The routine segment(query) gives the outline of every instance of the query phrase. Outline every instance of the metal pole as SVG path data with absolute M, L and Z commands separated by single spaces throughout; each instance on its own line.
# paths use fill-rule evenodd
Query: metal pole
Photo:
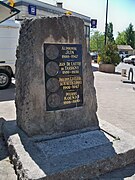
M 108 0 L 107 0 L 106 5 L 106 15 L 105 28 L 105 40 L 104 44 L 106 45 L 107 41 L 107 24 L 108 12 Z

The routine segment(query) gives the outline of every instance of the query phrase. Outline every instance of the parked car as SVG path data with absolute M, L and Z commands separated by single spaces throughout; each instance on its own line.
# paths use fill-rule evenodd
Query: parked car
M 121 59 L 122 63 L 123 61 L 123 59 L 129 57 L 130 55 L 131 54 L 121 53 L 119 55 Z
M 90 52 L 91 57 L 94 62 L 97 62 L 98 53 L 96 52 Z
M 135 56 L 131 59 L 131 63 L 135 66 Z
M 135 65 L 135 55 L 131 55 L 131 56 L 124 58 L 123 61 L 125 63 L 127 63 Z
M 20 23 L 12 19 L 8 20 L 5 20 L 7 21 L 1 23 L 0 26 L 0 90 L 3 89 L 8 88 L 11 82 L 11 78 L 14 77 L 15 71 L 16 54 L 16 50 L 18 43 L 19 33 L 20 27 Z

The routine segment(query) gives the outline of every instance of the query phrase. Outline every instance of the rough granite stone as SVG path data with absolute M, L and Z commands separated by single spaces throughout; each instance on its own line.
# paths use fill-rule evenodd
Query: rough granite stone
M 33 19 L 26 20 L 22 25 L 20 32 L 19 46 L 17 50 L 16 77 L 16 96 L 15 100 L 16 102 L 17 122 L 18 126 L 26 132 L 29 136 L 40 135 L 51 135 L 64 133 L 69 132 L 76 130 L 81 130 L 86 128 L 91 130 L 98 129 L 99 127 L 97 116 L 96 117 L 97 105 L 96 94 L 94 86 L 94 79 L 92 69 L 90 63 L 90 58 L 87 52 L 86 43 L 84 35 L 84 21 L 76 17 L 70 16 L 63 16 L 61 17 Z M 45 73 L 44 66 L 44 43 L 71 44 L 82 44 L 82 61 L 83 83 L 83 106 L 79 107 L 53 111 L 46 111 Z

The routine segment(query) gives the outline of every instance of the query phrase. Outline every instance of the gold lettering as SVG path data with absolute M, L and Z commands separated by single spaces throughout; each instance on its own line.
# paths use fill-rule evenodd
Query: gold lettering
M 71 101 L 64 101 L 64 104 L 71 104 Z
M 61 66 L 65 66 L 65 63 L 64 62 L 60 62 L 59 64 L 60 68 Z
M 67 55 L 74 55 L 74 51 L 70 50 L 68 50 L 64 53 Z
M 70 71 L 62 71 L 62 74 L 70 74 Z
M 70 50 L 77 51 L 77 47 L 72 47 L 74 46 L 70 47 L 62 46 L 62 50 Z
M 75 74 L 79 74 L 79 71 L 73 71 L 70 73 Z
M 81 62 L 71 62 L 71 66 L 81 66 Z
M 65 66 L 65 70 L 78 70 L 79 68 L 79 66 Z
M 71 58 L 78 58 L 78 55 L 71 55 Z
M 63 86 L 63 90 L 67 89 L 71 89 L 70 86 Z
M 73 100 L 72 103 L 77 103 L 81 101 L 79 100 L 78 98 L 77 100 Z
M 64 67 L 62 67 L 61 70 L 62 72 L 64 69 Z
M 66 65 L 69 66 L 70 66 L 70 62 L 66 62 Z
M 70 56 L 68 55 L 62 55 L 62 58 L 70 58 Z
M 73 95 L 77 95 L 77 92 L 68 92 L 67 91 L 66 96 Z
M 65 105 L 67 103 L 68 105 L 69 101 L 71 103 L 76 103 L 80 102 L 79 96 L 80 95 L 76 93 L 78 92 L 66 92 L 64 99 Z
M 78 89 L 79 87 L 79 85 L 72 85 L 72 89 Z

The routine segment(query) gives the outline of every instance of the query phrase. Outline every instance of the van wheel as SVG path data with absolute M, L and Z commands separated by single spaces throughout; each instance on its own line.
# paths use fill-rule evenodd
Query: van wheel
M 3 69 L 0 69 L 0 89 L 4 89 L 8 88 L 11 83 L 11 76 L 9 72 Z

